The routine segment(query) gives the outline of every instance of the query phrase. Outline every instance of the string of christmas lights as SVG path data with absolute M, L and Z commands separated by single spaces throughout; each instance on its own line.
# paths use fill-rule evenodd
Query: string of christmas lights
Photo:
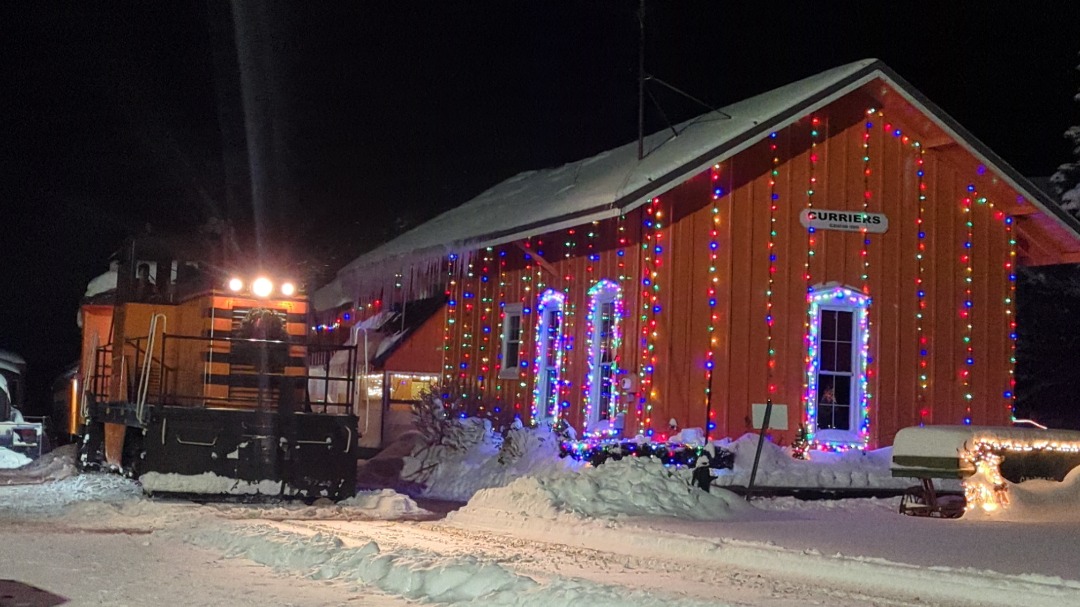
M 599 413 L 606 409 L 606 419 L 613 419 L 617 414 L 617 402 L 618 392 L 615 386 L 619 373 L 618 354 L 622 340 L 621 331 L 622 320 L 624 315 L 622 290 L 617 283 L 606 279 L 600 281 L 588 291 L 589 303 L 586 332 L 589 349 L 587 356 L 588 362 L 588 371 L 583 388 L 583 394 L 586 405 L 586 420 L 599 419 Z M 612 303 L 611 313 L 610 342 L 605 346 L 603 336 L 597 333 L 603 329 L 604 303 Z M 610 349 L 607 355 L 611 357 L 607 380 L 609 388 L 607 396 L 609 400 L 604 403 L 604 393 L 602 384 L 605 380 L 602 368 L 605 347 Z
M 639 372 L 639 401 L 637 410 L 639 422 L 639 434 L 652 437 L 653 433 L 651 414 L 655 397 L 653 382 L 656 361 L 655 346 L 657 335 L 657 322 L 656 317 L 661 311 L 659 300 L 660 287 L 657 281 L 663 249 L 662 238 L 662 212 L 660 198 L 654 198 L 646 209 L 643 220 L 641 293 L 642 297 L 641 330 L 641 358 Z
M 973 211 L 974 199 L 977 194 L 974 184 L 968 184 L 967 193 L 962 200 L 962 208 L 965 230 L 962 253 L 960 259 L 963 269 L 963 300 L 959 316 L 961 323 L 962 345 L 964 352 L 964 363 L 960 370 L 961 390 L 965 413 L 963 422 L 966 426 L 972 424 L 972 404 L 973 398 L 971 376 L 974 363 L 973 329 L 972 318 L 974 310 L 973 293 L 973 256 L 974 224 Z
M 807 314 L 804 321 L 804 350 L 807 354 L 803 364 L 810 364 L 809 352 L 811 325 L 816 322 L 816 318 L 812 315 L 810 301 L 813 289 L 812 270 L 812 262 L 815 256 L 816 236 L 816 228 L 810 224 L 807 228 L 807 254 L 804 264 L 804 273 L 805 293 L 807 308 Z M 813 209 L 817 183 L 817 166 L 819 158 L 817 149 L 819 133 L 821 122 L 820 118 L 812 115 L 811 120 L 809 162 L 809 174 L 807 191 L 806 206 L 808 211 Z M 803 381 L 803 410 L 805 416 L 812 406 L 807 400 L 809 393 L 808 381 Z M 803 419 L 804 428 L 808 423 L 810 419 Z
M 765 318 L 766 326 L 767 356 L 766 381 L 768 397 L 771 399 L 776 392 L 774 377 L 776 358 L 776 354 L 773 342 L 773 300 L 775 277 L 777 270 L 777 258 L 775 246 L 777 235 L 776 226 L 779 194 L 777 190 L 777 178 L 779 174 L 780 161 L 777 142 L 777 132 L 771 132 L 769 145 L 772 156 L 772 168 L 768 182 L 769 192 L 768 275 L 766 293 L 766 314 Z
M 452 334 L 456 330 L 457 318 L 456 320 L 457 303 L 454 297 L 454 290 L 457 283 L 454 277 L 454 266 L 457 259 L 457 254 L 451 254 L 446 258 L 447 286 L 444 294 L 447 300 L 445 308 L 442 357 L 443 367 L 443 391 L 442 395 L 444 402 L 450 396 L 447 391 L 454 382 L 455 368 L 449 358 L 450 354 Z
M 562 292 L 549 288 L 539 298 L 536 309 L 535 342 L 535 356 L 533 368 L 534 386 L 531 414 L 534 423 L 541 419 L 549 419 L 553 422 L 558 420 L 561 414 L 560 399 L 562 359 L 564 355 L 564 333 L 562 329 L 562 318 L 566 297 Z M 554 378 L 550 374 L 549 369 L 555 369 Z M 554 403 L 548 401 L 554 395 Z M 549 381 L 554 381 L 554 385 L 549 385 Z
M 870 147 L 871 131 L 874 123 L 868 119 L 866 123 L 863 138 L 863 183 L 864 187 L 862 209 L 864 216 L 868 211 L 872 193 L 870 185 L 871 169 Z M 869 294 L 869 249 L 870 241 L 866 228 L 859 228 L 862 236 L 862 247 L 860 252 L 862 263 L 862 272 L 861 277 L 863 293 Z M 875 109 L 871 108 L 867 110 L 867 116 L 872 116 L 876 113 Z
M 1009 353 L 1008 381 L 1007 388 L 1003 394 L 1011 421 L 1015 421 L 1015 391 L 1016 381 L 1015 376 L 1017 336 L 1016 307 L 1016 298 L 1017 276 L 1016 271 L 1017 243 L 1013 229 L 1015 219 L 1011 216 L 1003 216 L 1005 227 L 1008 249 L 1008 256 L 1005 266 L 1008 279 L 1008 292 L 1005 300 L 1006 308 L 1005 312 L 1006 318 Z
M 858 398 L 859 408 L 857 445 L 847 441 L 833 441 L 821 440 L 815 437 L 818 431 L 817 417 L 819 352 L 820 344 L 820 325 L 816 322 L 811 324 L 808 350 L 809 354 L 807 368 L 807 393 L 804 400 L 807 404 L 807 439 L 815 448 L 833 451 L 842 451 L 852 448 L 861 448 L 868 444 L 870 436 L 869 349 L 869 321 L 868 308 L 871 302 L 870 298 L 865 294 L 839 286 L 814 292 L 810 298 L 811 313 L 817 319 L 822 305 L 841 303 L 855 311 L 859 337 L 857 357 L 853 367 L 858 370 Z
M 492 329 L 492 305 L 490 272 L 493 259 L 492 255 L 493 247 L 486 247 L 481 258 L 481 264 L 478 288 L 479 300 L 479 334 L 477 354 L 477 363 L 479 367 L 479 373 L 477 377 L 477 384 L 476 396 L 478 403 L 478 410 L 483 411 L 485 407 L 483 399 L 487 394 L 492 383 L 498 383 L 489 381 L 490 369 L 490 340 Z
M 719 232 L 720 216 L 719 201 L 725 194 L 725 189 L 720 185 L 721 171 L 721 164 L 714 164 L 710 171 L 712 187 L 712 203 L 709 228 L 708 256 L 709 262 L 706 292 L 709 315 L 707 326 L 708 346 L 706 350 L 705 368 L 704 401 L 706 412 L 706 444 L 711 440 L 711 432 L 716 429 L 715 414 L 712 405 L 712 381 L 715 363 L 715 353 L 717 345 L 716 325 L 718 321 L 717 307 L 717 291 L 719 284 L 719 277 L 717 271 L 717 265 L 719 246 Z
M 916 298 L 917 304 L 915 317 L 918 352 L 917 363 L 917 385 L 916 402 L 919 413 L 919 424 L 924 425 L 930 418 L 930 413 L 927 396 L 929 384 L 929 341 L 924 328 L 925 315 L 927 308 L 926 293 L 924 283 L 926 249 L 924 219 L 927 201 L 927 185 L 925 181 L 925 151 L 919 142 L 914 142 L 918 152 L 916 165 L 918 207 L 916 225 L 918 239 L 916 254 L 917 268 L 916 281 Z

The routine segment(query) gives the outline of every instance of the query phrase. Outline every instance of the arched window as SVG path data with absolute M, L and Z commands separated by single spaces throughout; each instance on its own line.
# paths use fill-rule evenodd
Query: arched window
M 869 398 L 867 373 L 869 340 L 868 321 L 868 308 L 871 302 L 870 297 L 856 290 L 832 283 L 814 287 L 810 292 L 807 379 L 805 401 L 809 434 L 816 443 L 827 446 L 863 446 L 869 440 Z
M 621 322 L 623 315 L 622 292 L 618 284 L 609 280 L 601 280 L 589 290 L 590 304 L 587 318 L 588 352 L 589 369 L 584 388 L 586 404 L 586 428 L 591 427 L 602 421 L 614 421 L 618 413 L 618 392 L 616 388 L 618 368 L 618 351 L 621 340 Z
M 560 373 L 564 342 L 562 321 L 566 294 L 550 289 L 542 293 L 537 306 L 536 345 L 534 403 L 533 419 L 539 422 L 551 422 L 558 418 L 560 407 L 559 397 Z

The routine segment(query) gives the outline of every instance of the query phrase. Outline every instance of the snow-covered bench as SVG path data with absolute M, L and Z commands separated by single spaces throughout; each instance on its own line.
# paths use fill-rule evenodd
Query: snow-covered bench
M 963 514 L 963 501 L 937 496 L 932 479 L 968 479 L 976 474 L 999 492 L 1004 492 L 1004 479 L 1019 483 L 1029 478 L 1047 478 L 1060 480 L 1073 468 L 1080 465 L 1080 432 L 1074 431 L 1011 427 L 989 427 L 956 425 L 912 427 L 903 429 L 894 438 L 891 472 L 894 477 L 911 477 L 921 480 L 921 487 L 911 490 L 901 504 L 901 513 L 952 518 Z M 986 495 L 985 487 L 975 492 L 975 483 L 965 481 L 965 491 L 970 502 L 972 494 Z

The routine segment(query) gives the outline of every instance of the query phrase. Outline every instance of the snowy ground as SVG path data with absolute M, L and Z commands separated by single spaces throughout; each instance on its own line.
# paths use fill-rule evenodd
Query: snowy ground
M 0 578 L 22 581 L 63 596 L 74 605 L 132 605 L 159 602 L 190 605 L 403 605 L 407 604 L 564 605 L 780 605 L 1080 605 L 1080 470 L 1061 483 L 1031 481 L 1011 487 L 1012 506 L 1003 513 L 970 515 L 958 520 L 915 519 L 896 514 L 896 499 L 800 502 L 790 498 L 746 501 L 718 488 L 707 494 L 688 485 L 689 471 L 666 468 L 645 460 L 627 459 L 592 468 L 549 458 L 551 443 L 537 438 L 512 454 L 489 443 L 437 453 L 443 464 L 427 471 L 423 492 L 471 498 L 468 504 L 442 519 L 422 509 L 412 499 L 389 490 L 367 492 L 340 504 L 204 505 L 144 498 L 135 483 L 115 476 L 77 475 L 32 485 L 0 486 Z M 810 463 L 776 459 L 766 470 L 774 478 L 830 478 L 840 486 L 876 486 L 885 479 L 879 456 Z M 397 467 L 407 486 L 422 487 L 417 472 L 433 454 L 405 450 Z

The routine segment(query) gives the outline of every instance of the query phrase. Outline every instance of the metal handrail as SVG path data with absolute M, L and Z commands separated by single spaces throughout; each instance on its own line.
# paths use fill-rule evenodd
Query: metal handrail
M 273 373 L 264 371 L 256 374 L 272 377 L 287 378 L 297 382 L 303 382 L 303 406 L 305 411 L 311 411 L 320 404 L 322 413 L 328 413 L 331 407 L 343 407 L 349 415 L 354 409 L 352 386 L 356 383 L 355 373 L 338 376 L 329 374 L 328 368 L 323 375 L 313 375 L 309 372 L 302 374 Z M 347 369 L 354 369 L 356 354 L 354 346 L 333 346 L 307 343 L 302 341 L 230 337 L 177 335 L 162 333 L 162 352 L 168 342 L 174 340 L 202 342 L 207 345 L 207 352 L 215 352 L 214 347 L 223 344 L 258 344 L 292 346 L 304 348 L 308 355 L 303 363 L 304 369 L 310 369 L 311 354 L 318 355 L 325 352 L 347 351 L 349 359 Z M 312 379 L 322 382 L 326 385 L 330 382 L 345 382 L 348 399 L 344 403 L 313 403 L 310 398 L 309 383 Z M 205 406 L 226 406 L 244 403 L 256 403 L 263 402 L 258 398 L 231 395 L 227 398 L 209 397 L 204 390 L 202 394 L 190 394 L 170 393 L 170 397 L 178 401 L 198 402 Z M 164 378 L 162 384 L 167 385 L 168 379 Z
M 136 416 L 140 423 L 145 423 L 145 405 L 149 384 L 149 377 L 152 367 L 154 346 L 157 338 L 157 328 L 160 320 L 162 327 L 162 332 L 164 336 L 167 326 L 167 316 L 163 313 L 158 313 L 151 317 L 145 355 L 139 380 L 136 398 Z M 160 362 L 164 367 L 164 361 Z

